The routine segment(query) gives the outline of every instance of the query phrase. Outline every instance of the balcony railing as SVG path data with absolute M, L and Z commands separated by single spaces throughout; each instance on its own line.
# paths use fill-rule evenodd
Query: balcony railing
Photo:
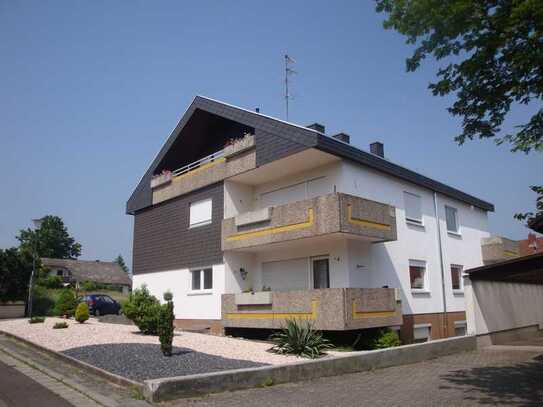
M 206 164 L 214 161 L 224 156 L 224 149 L 223 149 L 198 160 L 194 162 L 172 171 L 172 177 L 176 177 L 201 167 Z
M 153 191 L 153 204 L 156 204 L 200 188 L 213 184 L 230 177 L 255 168 L 256 166 L 256 155 L 254 149 L 254 136 L 250 135 L 246 135 L 245 137 L 230 144 L 223 149 L 177 169 L 170 173 L 170 172 L 153 177 L 151 181 L 151 187 Z
M 223 220 L 222 229 L 222 244 L 223 250 L 234 250 L 336 233 L 340 233 L 364 238 L 373 242 L 379 242 L 396 240 L 396 223 L 394 207 L 381 203 L 342 193 L 333 193 L 314 198 L 261 209 L 241 214 L 236 217 Z
M 397 326 L 402 324 L 401 302 L 398 290 L 393 288 L 329 288 L 327 289 L 260 292 L 222 295 L 222 318 L 223 326 L 227 328 L 254 328 L 277 329 L 283 326 L 288 319 L 296 319 L 309 321 L 315 329 L 324 330 L 351 330 L 380 327 Z

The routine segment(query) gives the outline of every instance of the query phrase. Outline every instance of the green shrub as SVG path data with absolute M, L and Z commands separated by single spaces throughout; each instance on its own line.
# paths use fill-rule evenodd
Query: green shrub
M 71 317 L 74 315 L 75 310 L 77 306 L 77 299 L 73 290 L 68 288 L 61 291 L 57 301 L 55 305 L 55 311 L 57 315 Z
M 158 325 L 158 332 L 159 338 L 161 345 L 161 350 L 164 356 L 172 356 L 172 345 L 174 333 L 174 326 L 173 295 L 169 292 L 165 292 L 164 297 L 166 303 L 161 306 Z
M 43 323 L 45 321 L 45 317 L 33 317 L 29 319 L 29 323 L 31 324 L 38 323 Z
M 393 330 L 383 330 L 373 343 L 373 349 L 382 349 L 391 347 L 400 346 L 401 342 L 399 336 L 397 332 Z
M 63 286 L 63 280 L 61 276 L 51 275 L 49 275 L 42 278 L 41 278 L 37 281 L 37 285 L 43 286 L 43 287 L 51 289 L 62 288 Z
M 122 303 L 122 309 L 123 313 L 128 319 L 132 320 L 142 333 L 148 335 L 157 335 L 158 331 L 158 324 L 161 307 L 160 303 L 157 298 L 151 295 L 145 285 L 140 288 L 135 290 L 130 294 L 128 299 Z
M 98 287 L 96 283 L 91 281 L 86 281 L 82 283 L 80 287 L 82 291 L 93 291 L 98 289 Z
M 294 319 L 290 319 L 286 321 L 286 327 L 277 332 L 273 333 L 269 339 L 275 344 L 270 350 L 275 353 L 284 354 L 292 354 L 304 357 L 312 358 L 316 358 L 324 354 L 324 350 L 332 347 L 328 340 L 323 337 L 321 332 L 313 330 L 311 326 L 308 322 L 302 323 Z
M 82 302 L 77 305 L 77 307 L 75 313 L 75 320 L 79 322 L 79 323 L 83 323 L 87 320 L 89 319 L 89 311 L 87 303 L 83 302 Z
M 68 326 L 67 322 L 58 322 L 54 324 L 53 329 L 61 329 L 68 328 Z
M 39 286 L 35 286 L 33 292 L 32 305 L 33 303 L 32 312 L 33 315 L 46 315 L 51 316 L 55 314 L 54 310 L 55 302 L 46 288 Z

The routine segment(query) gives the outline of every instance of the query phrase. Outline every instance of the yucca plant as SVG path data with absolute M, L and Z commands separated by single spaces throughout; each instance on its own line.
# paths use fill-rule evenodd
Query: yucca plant
M 309 322 L 303 323 L 295 319 L 289 319 L 281 330 L 274 333 L 268 338 L 275 344 L 269 351 L 280 354 L 292 354 L 309 358 L 317 358 L 323 355 L 325 350 L 333 347 L 327 339 L 323 338 L 322 333 L 313 329 Z

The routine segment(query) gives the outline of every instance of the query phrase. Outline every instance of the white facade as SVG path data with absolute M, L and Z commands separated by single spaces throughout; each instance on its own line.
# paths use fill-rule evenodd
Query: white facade
M 330 287 L 393 287 L 401 289 L 404 314 L 436 313 L 444 311 L 442 282 L 444 277 L 446 312 L 465 311 L 463 287 L 453 290 L 451 278 L 451 265 L 461 266 L 466 269 L 482 265 L 481 238 L 489 236 L 487 213 L 483 210 L 440 194 L 435 194 L 440 228 L 443 270 L 441 264 L 434 199 L 434 194 L 431 190 L 344 160 L 339 160 L 333 163 L 254 186 L 225 181 L 225 219 L 244 212 L 304 199 L 333 192 L 341 192 L 392 205 L 396 208 L 397 241 L 374 244 L 367 242 L 338 237 L 332 237 L 276 245 L 242 254 L 236 252 L 225 255 L 231 259 L 244 256 L 237 268 L 227 268 L 226 272 L 239 277 L 240 266 L 249 271 L 246 281 L 240 280 L 231 293 L 250 289 L 258 291 L 264 288 L 283 291 L 286 287 L 301 288 L 299 283 L 305 279 L 307 288 L 312 288 L 312 258 L 329 257 Z M 420 196 L 422 215 L 422 225 L 406 222 L 404 191 Z M 410 260 L 422 262 L 426 265 L 425 286 L 423 290 L 412 290 L 409 272 Z M 445 217 L 445 206 L 455 208 L 457 213 L 458 233 L 448 233 Z M 269 277 L 270 270 L 281 270 L 281 265 L 284 270 L 275 280 Z
M 461 266 L 466 269 L 482 265 L 481 238 L 489 236 L 487 213 L 483 210 L 419 186 L 354 163 L 332 157 L 322 166 L 276 178 L 266 172 L 264 181 L 247 182 L 247 174 L 243 179 L 224 180 L 224 218 L 230 218 L 242 213 L 335 192 L 345 193 L 391 205 L 396 207 L 397 241 L 373 244 L 368 241 L 349 239 L 344 236 L 328 236 L 276 244 L 272 246 L 224 253 L 224 264 L 213 265 L 213 289 L 198 293 L 191 289 L 191 274 L 189 269 L 134 275 L 134 287 L 146 284 L 151 292 L 159 298 L 169 289 L 174 295 L 176 319 L 221 319 L 221 294 L 263 289 L 280 290 L 313 288 L 315 283 L 312 269 L 320 258 L 328 258 L 329 287 L 381 287 L 400 288 L 404 314 L 438 313 L 444 311 L 443 285 L 445 289 L 446 312 L 465 311 L 463 287 L 453 291 L 450 265 Z M 406 222 L 404 191 L 420 197 L 422 225 Z M 424 289 L 412 290 L 409 270 L 410 261 L 425 265 Z M 455 208 L 457 213 L 458 233 L 448 233 L 445 217 L 445 205 Z M 441 260 L 435 204 L 439 221 L 442 256 Z

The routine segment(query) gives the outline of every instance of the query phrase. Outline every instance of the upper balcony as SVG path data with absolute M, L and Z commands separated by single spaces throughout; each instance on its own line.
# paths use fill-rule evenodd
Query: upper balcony
M 382 242 L 396 240 L 396 229 L 395 208 L 389 205 L 341 193 L 331 193 L 314 198 L 261 209 L 254 211 L 243 213 L 235 217 L 224 219 L 222 225 L 222 247 L 223 251 L 232 250 L 241 250 L 276 243 L 333 234 L 344 234 L 353 238 L 357 238 L 375 242 Z
M 222 180 L 255 168 L 256 166 L 255 144 L 254 135 L 246 134 L 243 138 L 234 140 L 223 149 L 173 171 L 166 171 L 161 174 L 154 176 L 151 181 L 151 187 L 153 196 L 152 203 L 156 204 L 205 186 L 218 182 Z

